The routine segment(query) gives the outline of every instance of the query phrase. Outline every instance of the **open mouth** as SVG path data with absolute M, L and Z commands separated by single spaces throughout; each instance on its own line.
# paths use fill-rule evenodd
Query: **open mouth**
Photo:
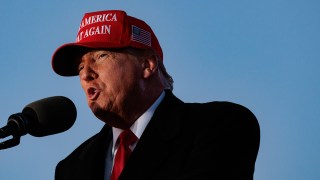
M 95 87 L 91 87 L 87 89 L 87 93 L 88 99 L 93 100 L 97 99 L 98 96 L 100 91 L 96 88 Z

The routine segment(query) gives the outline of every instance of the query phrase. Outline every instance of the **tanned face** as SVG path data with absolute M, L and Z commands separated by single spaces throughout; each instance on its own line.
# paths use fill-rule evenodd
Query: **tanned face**
M 78 66 L 79 74 L 81 85 L 86 95 L 88 105 L 96 117 L 97 117 L 108 124 L 117 127 L 124 128 L 131 125 L 136 117 L 127 117 L 136 115 L 134 114 L 136 106 L 139 106 L 139 100 L 143 87 L 142 80 L 143 82 L 143 76 L 144 66 L 142 61 L 140 61 L 138 57 L 129 53 L 119 51 L 97 50 L 92 50 L 83 55 Z

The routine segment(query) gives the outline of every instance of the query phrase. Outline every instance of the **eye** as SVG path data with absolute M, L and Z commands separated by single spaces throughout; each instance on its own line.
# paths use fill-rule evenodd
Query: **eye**
M 104 52 L 102 54 L 101 52 L 98 56 L 98 59 L 104 59 L 109 57 L 109 54 Z

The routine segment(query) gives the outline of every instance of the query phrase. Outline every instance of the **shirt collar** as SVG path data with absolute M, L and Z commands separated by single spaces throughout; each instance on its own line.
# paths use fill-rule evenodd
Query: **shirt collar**
M 165 95 L 165 91 L 163 91 L 154 103 L 138 118 L 133 124 L 130 128 L 132 132 L 136 135 L 139 140 L 141 136 L 152 117 L 156 109 L 160 103 L 163 99 Z M 115 148 L 115 143 L 118 137 L 123 130 L 118 128 L 112 127 L 113 137 L 113 151 L 111 152 L 114 152 Z

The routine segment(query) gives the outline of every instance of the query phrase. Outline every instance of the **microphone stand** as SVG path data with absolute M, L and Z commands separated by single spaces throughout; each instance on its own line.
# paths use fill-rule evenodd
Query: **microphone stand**
M 18 113 L 11 115 L 8 119 L 7 126 L 4 127 L 0 129 L 0 138 L 4 138 L 8 136 L 12 135 L 12 138 L 0 143 L 0 150 L 10 148 L 15 146 L 19 144 L 21 136 L 27 134 L 26 126 L 28 122 L 26 118 L 22 113 Z
M 20 140 L 21 136 L 13 136 L 13 138 L 0 143 L 0 150 L 10 148 L 16 146 L 20 143 Z

